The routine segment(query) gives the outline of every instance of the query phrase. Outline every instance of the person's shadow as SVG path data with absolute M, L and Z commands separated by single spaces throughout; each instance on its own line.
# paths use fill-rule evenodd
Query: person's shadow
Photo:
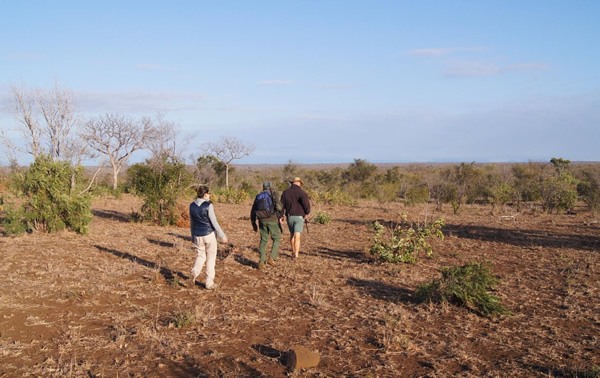
M 166 267 L 145 259 L 143 259 L 129 253 L 107 248 L 99 245 L 94 246 L 99 250 L 130 261 L 151 269 L 158 269 L 160 274 L 169 282 L 173 282 L 176 276 L 177 277 L 183 280 L 188 279 L 188 276 L 180 272 L 176 272 Z

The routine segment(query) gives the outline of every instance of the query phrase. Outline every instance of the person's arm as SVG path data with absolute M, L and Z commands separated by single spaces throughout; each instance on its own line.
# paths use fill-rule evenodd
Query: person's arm
M 281 213 L 281 218 L 282 218 L 286 215 L 287 215 L 285 196 L 285 190 L 282 194 L 280 199 L 282 208 Z
M 311 210 L 310 201 L 307 193 L 305 192 L 303 192 L 301 198 L 301 204 L 306 217 L 307 216 L 308 216 Z
M 209 218 L 211 223 L 214 228 L 218 238 L 222 239 L 225 243 L 227 240 L 227 238 L 225 234 L 221 228 L 217 220 L 213 204 L 211 203 L 208 208 L 208 212 Z
M 250 216 L 251 224 L 254 231 L 257 232 L 258 228 L 257 224 L 256 223 L 257 218 L 256 213 L 256 198 L 251 209 Z
M 190 224 L 190 231 L 192 242 L 194 242 L 193 225 L 193 218 L 192 209 L 192 205 L 189 206 Z
M 272 197 L 275 203 L 275 211 L 278 218 L 281 218 L 283 215 L 283 207 L 282 202 L 280 198 L 274 190 L 272 193 Z

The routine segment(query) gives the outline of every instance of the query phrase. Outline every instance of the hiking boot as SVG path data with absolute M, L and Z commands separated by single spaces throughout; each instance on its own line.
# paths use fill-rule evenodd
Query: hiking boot
M 267 262 L 267 264 L 273 266 L 277 265 L 276 261 L 273 259 L 269 258 Z
M 214 290 L 219 286 L 216 284 L 214 284 L 210 286 L 206 286 L 206 289 L 209 290 Z

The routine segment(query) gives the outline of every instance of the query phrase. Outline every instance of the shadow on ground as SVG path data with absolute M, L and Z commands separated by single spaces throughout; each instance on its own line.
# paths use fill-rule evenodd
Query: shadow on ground
M 92 214 L 97 217 L 110 220 L 116 220 L 120 222 L 126 223 L 130 223 L 131 219 L 130 215 L 122 213 L 117 211 L 109 210 L 92 210 Z
M 358 279 L 356 278 L 349 278 L 347 281 L 348 284 L 357 288 L 362 292 L 371 296 L 374 298 L 384 300 L 395 303 L 420 303 L 414 296 L 414 291 L 401 287 L 394 286 L 383 283 L 379 281 Z
M 106 252 L 118 257 L 125 259 L 151 269 L 159 269 L 160 274 L 168 281 L 173 281 L 176 276 L 182 279 L 188 279 L 188 276 L 180 272 L 176 272 L 166 267 L 160 265 L 154 262 L 144 259 L 138 257 L 129 253 L 107 248 L 99 245 L 95 245 L 94 247 L 103 252 Z
M 284 366 L 287 364 L 288 355 L 285 351 L 281 351 L 271 347 L 271 346 L 259 344 L 252 345 L 252 349 L 259 353 L 263 356 L 267 357 L 271 359 L 275 359 L 278 363 Z
M 531 247 L 536 246 L 547 248 L 573 248 L 594 251 L 600 251 L 600 236 L 580 235 L 572 235 L 557 233 L 553 233 L 537 230 L 515 229 L 506 229 L 483 226 L 470 226 L 447 224 L 443 229 L 444 235 L 450 235 L 461 238 L 500 242 L 523 247 Z

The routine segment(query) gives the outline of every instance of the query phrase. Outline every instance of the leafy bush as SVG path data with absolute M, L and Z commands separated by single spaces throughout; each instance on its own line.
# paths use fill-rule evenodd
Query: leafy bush
M 249 200 L 249 194 L 243 190 L 230 188 L 228 189 L 216 189 L 210 192 L 214 195 L 212 195 L 211 200 L 218 203 L 223 203 L 240 204 L 245 202 Z
M 82 194 L 75 194 L 74 184 L 77 177 L 81 176 L 81 170 L 73 167 L 69 162 L 55 162 L 45 155 L 36 159 L 27 170 L 16 173 L 13 179 L 13 188 L 16 192 L 17 196 L 23 199 L 21 206 L 13 208 L 9 206 L 4 222 L 6 232 L 16 234 L 28 231 L 54 232 L 66 229 L 80 233 L 86 233 L 92 218 L 90 197 Z
M 331 220 L 331 216 L 327 213 L 323 211 L 318 211 L 320 212 L 317 212 L 313 219 L 313 222 L 319 224 L 328 224 Z
M 564 211 L 571 211 L 574 207 L 578 198 L 577 194 L 576 185 L 572 182 L 556 177 L 551 177 L 544 180 L 541 185 L 542 208 L 548 213 Z
M 508 203 L 517 199 L 517 194 L 515 188 L 508 183 L 504 182 L 499 182 L 492 185 L 489 189 L 489 202 L 491 202 L 494 207 L 498 206 L 502 207 Z
M 334 189 L 326 191 L 316 191 L 308 189 L 307 192 L 312 202 L 317 203 L 322 203 L 332 205 L 354 205 L 356 202 L 355 198 L 348 193 L 339 189 Z
M 422 301 L 429 301 L 437 303 L 444 302 L 449 302 L 468 307 L 485 316 L 507 314 L 508 312 L 502 305 L 499 298 L 489 292 L 498 282 L 488 267 L 480 263 L 469 263 L 462 266 L 446 268 L 442 270 L 442 277 L 420 286 L 417 290 L 416 297 Z
M 187 172 L 184 164 L 175 159 L 170 158 L 166 158 L 159 161 L 149 161 L 131 166 L 128 171 L 129 182 L 135 193 L 143 198 L 144 202 L 139 214 L 133 214 L 134 220 L 149 221 L 162 226 L 167 225 L 175 225 L 178 221 L 177 201 L 191 184 L 191 175 Z
M 376 200 L 380 203 L 385 203 L 397 201 L 400 199 L 399 184 L 390 182 L 383 182 L 376 186 L 375 196 Z
M 600 208 L 600 178 L 591 173 L 586 172 L 586 176 L 585 181 L 582 181 L 577 184 L 577 191 L 579 195 L 589 208 L 593 212 L 597 212 Z
M 429 189 L 424 183 L 419 185 L 412 186 L 406 191 L 405 198 L 405 203 L 409 206 L 422 203 L 428 203 L 430 194 Z
M 445 224 L 442 217 L 430 224 L 420 224 L 407 221 L 406 215 L 403 215 L 403 220 L 398 226 L 387 228 L 376 221 L 373 225 L 375 232 L 374 242 L 370 249 L 370 253 L 374 255 L 379 259 L 383 261 L 397 263 L 401 262 L 408 263 L 414 263 L 417 259 L 419 254 L 424 253 L 428 256 L 433 255 L 433 249 L 429 243 L 428 239 L 432 237 L 443 239 L 443 234 L 441 230 Z

